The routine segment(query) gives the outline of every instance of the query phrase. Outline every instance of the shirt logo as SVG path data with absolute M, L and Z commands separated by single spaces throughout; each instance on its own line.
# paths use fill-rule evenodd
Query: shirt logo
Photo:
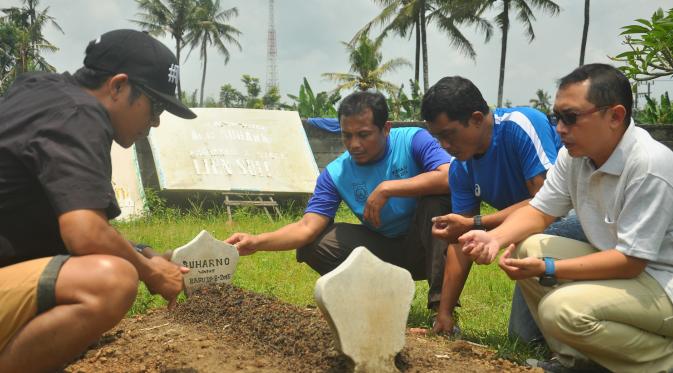
M 481 190 L 479 184 L 475 184 L 474 190 L 474 194 L 476 197 L 480 197 L 481 194 Z
M 356 201 L 361 202 L 365 202 L 367 198 L 367 190 L 365 184 L 353 184 L 353 192 L 355 196 Z
M 397 178 L 403 178 L 408 175 L 408 168 L 406 165 L 399 168 L 393 169 L 392 171 L 392 175 Z
M 176 84 L 179 79 L 179 65 L 173 64 L 170 65 L 168 76 L 168 82 L 171 83 Z

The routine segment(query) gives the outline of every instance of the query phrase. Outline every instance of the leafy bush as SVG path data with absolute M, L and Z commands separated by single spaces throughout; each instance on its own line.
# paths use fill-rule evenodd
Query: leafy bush
M 635 119 L 638 123 L 657 124 L 673 124 L 673 107 L 667 91 L 661 97 L 659 102 L 655 99 L 646 96 L 647 103 L 644 108 L 636 113 Z

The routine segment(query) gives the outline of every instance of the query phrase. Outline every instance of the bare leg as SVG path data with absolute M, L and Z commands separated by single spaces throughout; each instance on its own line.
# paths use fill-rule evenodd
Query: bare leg
M 138 283 L 138 275 L 134 267 L 128 262 L 118 257 L 101 255 L 89 255 L 80 257 L 73 257 L 64 263 L 56 282 L 56 306 L 30 320 L 12 339 L 0 353 L 0 372 L 43 372 L 56 370 L 73 359 L 91 343 L 121 320 L 135 299 Z

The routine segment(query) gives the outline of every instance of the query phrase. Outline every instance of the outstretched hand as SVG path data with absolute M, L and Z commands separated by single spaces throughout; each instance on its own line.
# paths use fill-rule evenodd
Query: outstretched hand
M 500 248 L 500 245 L 498 241 L 489 235 L 486 231 L 476 230 L 471 230 L 458 238 L 458 240 L 462 245 L 462 252 L 473 260 L 476 264 L 489 264 L 494 261 Z
M 456 242 L 459 236 L 469 231 L 472 226 L 472 219 L 456 214 L 448 214 L 446 215 L 433 217 L 431 220 L 433 224 L 431 232 L 437 238 L 442 239 L 448 242 Z
M 515 248 L 514 244 L 510 244 L 503 254 L 500 258 L 498 263 L 500 267 L 508 276 L 511 280 L 519 280 L 542 275 L 545 270 L 545 265 L 544 261 L 538 258 L 528 257 L 521 259 L 516 259 L 511 257 Z
M 254 254 L 257 250 L 257 246 L 258 244 L 255 236 L 245 233 L 235 233 L 229 237 L 223 242 L 233 245 L 237 248 L 239 255 L 243 256 L 248 255 Z

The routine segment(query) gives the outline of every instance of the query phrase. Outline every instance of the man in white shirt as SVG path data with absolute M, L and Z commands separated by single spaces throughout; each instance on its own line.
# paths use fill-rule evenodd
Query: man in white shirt
M 635 126 L 631 120 L 632 94 L 628 79 L 614 67 L 602 64 L 583 65 L 560 80 L 554 106 L 558 132 L 565 146 L 560 152 L 555 166 L 548 174 L 544 185 L 531 202 L 508 217 L 503 224 L 489 232 L 471 231 L 460 237 L 465 252 L 477 261 L 493 259 L 501 247 L 508 247 L 499 260 L 500 267 L 521 286 L 526 302 L 557 359 L 536 365 L 552 372 L 584 371 L 596 363 L 614 372 L 664 372 L 673 367 L 673 203 L 673 152 L 655 140 L 644 130 Z M 536 234 L 572 208 L 576 210 L 578 218 L 588 239 L 588 244 L 566 238 Z

